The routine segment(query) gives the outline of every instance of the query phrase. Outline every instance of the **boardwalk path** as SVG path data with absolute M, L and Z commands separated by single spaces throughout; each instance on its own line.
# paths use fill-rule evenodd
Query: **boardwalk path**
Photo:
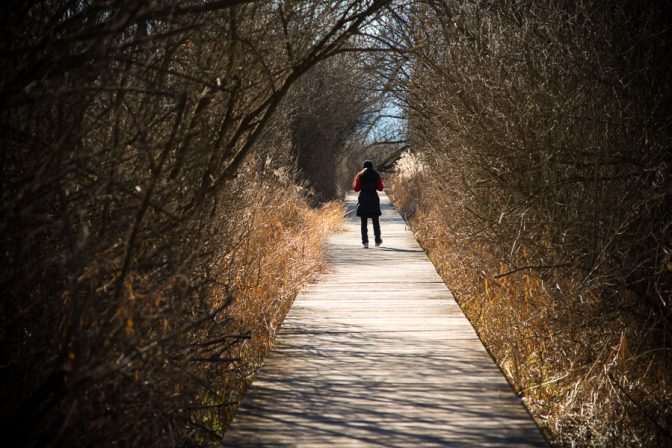
M 346 231 L 330 238 L 330 273 L 319 282 L 306 288 L 297 298 L 283 325 L 275 343 L 225 438 L 225 446 L 334 446 L 421 447 L 442 446 L 545 446 L 544 440 L 501 373 L 486 352 L 477 336 L 432 265 L 384 194 L 380 197 L 383 214 L 381 221 L 384 243 L 380 248 L 361 249 L 358 218 L 350 216 Z M 348 195 L 349 208 L 353 207 L 356 197 Z

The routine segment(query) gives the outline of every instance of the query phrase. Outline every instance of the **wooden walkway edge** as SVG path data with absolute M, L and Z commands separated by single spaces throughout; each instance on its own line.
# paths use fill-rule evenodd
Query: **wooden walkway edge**
M 378 248 L 361 249 L 358 218 L 350 213 L 345 232 L 332 236 L 329 241 L 331 272 L 300 293 L 284 322 L 277 338 L 225 437 L 225 446 L 236 447 L 278 446 L 289 447 L 343 447 L 548 446 L 538 429 L 489 355 L 430 261 L 383 192 L 381 196 L 383 245 Z M 355 193 L 346 197 L 351 211 L 356 201 Z

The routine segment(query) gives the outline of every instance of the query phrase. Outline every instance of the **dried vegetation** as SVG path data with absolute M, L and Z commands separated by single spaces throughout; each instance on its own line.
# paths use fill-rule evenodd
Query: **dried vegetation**
M 217 444 L 243 388 L 272 338 L 298 288 L 319 270 L 324 236 L 340 222 L 340 205 L 317 206 L 299 175 L 304 168 L 296 155 L 298 144 L 291 132 L 303 106 L 319 100 L 326 109 L 344 98 L 311 95 L 302 86 L 320 76 L 315 67 L 331 57 L 332 70 L 348 71 L 347 54 L 337 58 L 354 33 L 373 19 L 385 2 L 361 1 L 106 1 L 61 0 L 45 2 L 12 2 L 3 5 L 0 88 L 2 251 L 0 326 L 2 345 L 0 415 L 4 437 L 20 446 L 177 446 Z M 346 121 L 329 123 L 335 136 L 331 152 L 352 133 L 355 111 Z
M 391 186 L 397 203 L 495 357 L 542 427 L 558 446 L 670 445 L 672 410 L 672 195 L 671 12 L 667 2 L 512 1 L 260 0 L 114 0 L 103 2 L 59 1 L 7 3 L 1 7 L 0 137 L 2 265 L 0 415 L 4 436 L 26 446 L 182 446 L 218 444 L 242 390 L 268 346 L 299 286 L 319 270 L 323 237 L 338 224 L 342 211 L 338 205 L 317 205 L 340 194 L 363 153 L 388 166 L 406 142 L 413 151 L 403 158 Z M 387 115 L 405 109 L 407 138 L 398 129 L 384 132 L 383 141 L 352 144 L 352 133 L 375 134 L 386 112 L 372 116 L 382 97 L 388 97 Z
M 409 153 L 399 162 L 392 188 L 394 198 L 482 338 L 538 422 L 557 446 L 672 446 L 672 204 L 672 135 L 670 79 L 671 10 L 664 1 L 638 5 L 620 1 L 600 2 L 491 2 L 430 2 L 416 7 L 407 39 L 413 44 L 413 62 L 407 81 Z

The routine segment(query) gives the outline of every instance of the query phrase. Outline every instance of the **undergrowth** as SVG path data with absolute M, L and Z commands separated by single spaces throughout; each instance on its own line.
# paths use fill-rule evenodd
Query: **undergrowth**
M 324 250 L 327 237 L 342 226 L 343 206 L 338 202 L 329 202 L 317 208 L 309 206 L 302 188 L 285 179 L 282 183 L 273 178 L 270 182 L 263 182 L 261 188 L 251 190 L 243 195 L 244 206 L 237 218 L 243 223 L 231 237 L 238 250 L 229 252 L 219 260 L 213 268 L 220 272 L 218 284 L 223 285 L 211 291 L 215 306 L 229 294 L 237 298 L 226 308 L 226 317 L 229 333 L 240 335 L 239 340 L 224 345 L 217 343 L 212 348 L 228 357 L 225 371 L 220 371 L 217 389 L 202 395 L 199 400 L 201 409 L 193 415 L 192 422 L 201 429 L 192 438 L 200 443 L 219 443 L 235 412 L 279 329 L 283 320 L 299 290 L 321 273 L 324 267 Z M 203 438 L 204 428 L 214 437 L 209 440 Z
M 672 418 L 672 392 L 669 347 L 661 346 L 654 329 L 641 317 L 645 311 L 632 292 L 622 291 L 617 306 L 607 306 L 600 298 L 601 288 L 586 289 L 579 272 L 570 269 L 541 271 L 532 269 L 511 270 L 500 261 L 495 247 L 473 229 L 460 228 L 463 211 L 458 195 L 442 192 L 434 176 L 426 171 L 416 157 L 407 154 L 397 165 L 395 176 L 387 184 L 395 203 L 492 355 L 539 425 L 555 446 L 670 446 L 670 422 Z M 516 266 L 527 267 L 527 250 L 523 248 Z

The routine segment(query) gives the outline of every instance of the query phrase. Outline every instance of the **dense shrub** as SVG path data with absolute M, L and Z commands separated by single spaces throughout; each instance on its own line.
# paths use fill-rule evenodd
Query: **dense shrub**
M 361 128 L 371 107 L 376 103 L 376 98 L 367 91 L 362 78 L 361 71 L 356 65 L 356 59 L 346 55 L 332 59 L 315 67 L 297 82 L 292 92 L 301 97 L 301 103 L 297 105 L 290 129 L 295 145 L 297 170 L 317 194 L 315 200 L 332 200 L 343 196 L 341 163 L 346 156 L 353 143 L 352 139 Z
M 672 215 L 670 59 L 667 55 L 672 41 L 670 6 L 663 2 L 632 4 L 631 2 L 496 2 L 429 2 L 412 7 L 407 36 L 414 54 L 407 85 L 408 133 L 413 170 L 402 170 L 394 190 L 397 203 L 414 224 L 414 228 L 489 347 L 538 419 L 559 445 L 670 444 L 672 315 Z
M 176 445 L 217 440 L 238 397 L 240 374 L 248 376 L 261 346 L 266 346 L 300 281 L 316 270 L 325 223 L 334 222 L 334 207 L 322 212 L 309 209 L 294 184 L 294 142 L 288 132 L 299 96 L 286 102 L 289 88 L 310 68 L 340 52 L 356 30 L 368 23 L 386 2 L 313 0 L 297 2 L 237 1 L 127 1 L 89 2 L 58 0 L 47 2 L 13 2 L 2 6 L 2 71 L 0 75 L 1 182 L 2 301 L 0 305 L 0 335 L 3 347 L 0 415 L 5 437 L 23 445 Z

